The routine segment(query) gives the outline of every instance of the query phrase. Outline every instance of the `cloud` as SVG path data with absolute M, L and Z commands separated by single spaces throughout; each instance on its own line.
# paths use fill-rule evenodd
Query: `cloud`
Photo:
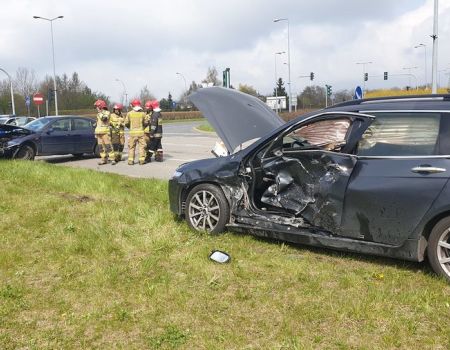
M 423 66 L 423 50 L 413 49 L 420 42 L 427 44 L 430 65 L 433 0 L 392 0 L 366 1 L 349 0 L 297 1 L 242 0 L 214 1 L 198 0 L 144 1 L 133 0 L 125 1 L 85 0 L 56 1 L 50 0 L 32 1 L 16 0 L 3 4 L 0 19 L 2 67 L 13 73 L 20 66 L 34 68 L 41 77 L 52 72 L 50 30 L 48 22 L 32 19 L 33 14 L 49 17 L 64 15 L 64 19 L 53 22 L 57 73 L 77 71 L 82 79 L 94 90 L 102 91 L 115 99 L 119 98 L 123 87 L 114 79 L 119 78 L 125 82 L 129 95 L 137 95 L 142 85 L 148 85 L 151 91 L 160 98 L 167 96 L 169 90 L 176 98 L 184 88 L 184 82 L 175 72 L 182 72 L 188 81 L 203 79 L 209 66 L 216 66 L 219 72 L 230 66 L 232 83 L 235 87 L 240 83 L 251 84 L 262 93 L 271 93 L 274 83 L 274 51 L 287 51 L 287 37 L 286 22 L 273 23 L 273 17 L 288 16 L 290 22 L 292 91 L 299 91 L 310 82 L 297 77 L 315 71 L 317 83 L 331 83 L 336 88 L 352 88 L 361 82 L 362 68 L 354 63 L 361 60 L 370 60 L 374 62 L 369 68 L 370 75 L 380 75 L 383 71 L 400 72 L 407 65 Z M 449 57 L 450 49 L 447 44 L 450 31 L 450 4 L 440 1 L 440 56 Z M 368 87 L 405 85 L 405 78 L 392 79 L 386 83 L 378 78 L 368 80 Z M 287 79 L 287 57 L 279 57 L 277 70 L 283 78 Z

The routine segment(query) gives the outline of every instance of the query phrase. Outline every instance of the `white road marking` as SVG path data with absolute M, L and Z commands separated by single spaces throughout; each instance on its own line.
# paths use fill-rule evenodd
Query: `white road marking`
M 175 161 L 189 162 L 194 161 L 199 159 L 186 159 L 170 158 L 166 158 L 166 160 Z
M 182 146 L 196 147 L 200 147 L 205 148 L 203 147 L 208 147 L 207 145 L 193 144 L 183 143 Z M 164 145 L 175 146 L 180 146 L 180 143 L 174 143 L 164 142 L 163 147 Z

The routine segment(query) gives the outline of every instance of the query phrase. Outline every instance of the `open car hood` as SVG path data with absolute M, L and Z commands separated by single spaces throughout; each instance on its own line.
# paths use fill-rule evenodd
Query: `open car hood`
M 202 113 L 210 123 L 224 143 L 229 153 L 233 153 L 237 147 L 245 142 L 264 136 L 284 124 L 284 121 L 276 114 L 264 103 L 256 97 L 232 89 L 217 87 L 212 87 L 208 88 L 201 88 L 188 97 Z
M 13 125 L 5 124 L 0 124 L 0 140 L 8 140 L 16 138 L 21 137 L 34 133 L 33 131 L 22 127 Z

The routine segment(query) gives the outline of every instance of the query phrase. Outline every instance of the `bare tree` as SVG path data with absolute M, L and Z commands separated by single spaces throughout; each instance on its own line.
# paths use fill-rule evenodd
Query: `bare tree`
M 221 84 L 220 80 L 218 78 L 218 74 L 217 69 L 213 66 L 211 67 L 209 67 L 207 73 L 206 78 L 202 80 L 202 83 L 208 83 L 206 84 L 212 83 L 214 87 L 215 86 L 220 86 Z
M 36 92 L 38 88 L 38 83 L 35 71 L 33 69 L 29 69 L 24 67 L 19 67 L 16 72 L 15 78 L 13 81 L 14 89 L 18 92 L 25 97 L 30 96 Z
M 154 100 L 156 99 L 154 95 L 150 92 L 146 84 L 141 90 L 139 96 L 140 101 L 141 99 L 142 104 L 149 100 Z

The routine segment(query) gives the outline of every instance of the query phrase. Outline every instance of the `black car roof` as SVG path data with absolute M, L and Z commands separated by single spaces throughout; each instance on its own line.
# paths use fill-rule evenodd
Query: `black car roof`
M 450 110 L 450 94 L 440 94 L 436 95 L 422 95 L 402 96 L 384 97 L 347 101 L 331 106 L 325 110 L 330 111 L 354 111 L 387 110 Z

